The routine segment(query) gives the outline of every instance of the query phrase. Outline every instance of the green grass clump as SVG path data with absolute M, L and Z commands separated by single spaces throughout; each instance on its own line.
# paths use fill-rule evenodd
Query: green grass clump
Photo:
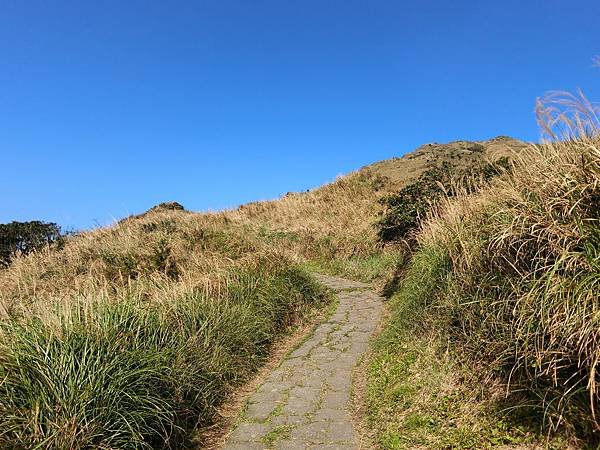
M 231 271 L 227 277 L 227 289 L 218 296 L 207 296 L 202 290 L 160 303 L 141 302 L 134 300 L 113 303 L 104 301 L 58 313 L 55 321 L 9 319 L 1 323 L 0 367 L 0 448 L 45 448 L 52 449 L 89 448 L 169 448 L 184 444 L 186 431 L 213 418 L 216 408 L 233 386 L 246 379 L 267 357 L 270 343 L 308 310 L 323 303 L 327 298 L 311 277 L 299 269 L 264 260 L 252 267 Z
M 401 263 L 402 257 L 396 251 L 388 251 L 384 249 L 376 249 L 368 255 L 358 255 L 347 258 L 319 258 L 308 261 L 305 265 L 315 271 L 321 272 L 353 279 L 365 282 L 369 282 L 389 278 L 396 268 Z
M 447 316 L 440 306 L 453 283 L 451 261 L 441 247 L 422 247 L 413 257 L 396 292 L 390 299 L 390 318 L 375 342 L 367 373 L 366 408 L 366 422 L 374 432 L 375 443 L 379 448 L 390 449 L 435 448 L 486 448 L 502 445 L 529 443 L 537 436 L 529 427 L 515 425 L 502 411 L 501 392 L 489 375 L 483 375 L 474 364 L 467 364 L 457 350 L 449 342 Z

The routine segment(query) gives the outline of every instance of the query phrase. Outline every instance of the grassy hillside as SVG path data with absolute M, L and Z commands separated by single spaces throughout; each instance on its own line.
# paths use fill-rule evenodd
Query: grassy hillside
M 76 448 L 89 446 L 151 448 L 182 445 L 190 429 L 210 423 L 219 404 L 266 359 L 272 341 L 329 299 L 312 280 L 309 270 L 319 270 L 374 282 L 390 295 L 390 315 L 369 362 L 366 408 L 375 443 L 384 448 L 473 448 L 522 445 L 552 436 L 548 443 L 559 448 L 592 440 L 598 425 L 598 285 L 598 142 L 594 138 L 534 147 L 504 136 L 487 141 L 426 144 L 412 154 L 368 166 L 317 189 L 214 214 L 194 214 L 168 205 L 125 220 L 116 225 L 70 238 L 63 247 L 18 258 L 8 270 L 0 271 L 0 443 L 2 447 Z M 390 199 L 418 200 L 424 186 L 440 186 L 438 202 L 422 201 L 411 220 L 410 240 L 381 241 L 382 218 L 390 215 Z M 490 163 L 508 155 L 515 164 L 496 178 L 482 177 Z
M 326 304 L 327 296 L 305 271 L 274 248 L 237 227 L 221 215 L 201 215 L 159 208 L 139 217 L 126 220 L 115 226 L 82 234 L 68 240 L 62 250 L 50 250 L 17 259 L 8 270 L 0 271 L 0 448 L 158 448 L 183 445 L 190 429 L 211 421 L 219 404 L 235 386 L 249 377 L 267 357 L 271 342 L 314 308 Z
M 592 447 L 598 443 L 600 400 L 600 213 L 600 142 L 597 137 L 580 137 L 544 145 L 530 146 L 521 152 L 512 169 L 475 193 L 464 191 L 437 204 L 417 234 L 417 248 L 390 303 L 391 318 L 377 342 L 369 370 L 368 417 L 378 444 L 385 448 L 478 448 L 502 445 L 527 445 L 541 438 L 549 448 Z
M 295 260 L 309 263 L 313 268 L 368 281 L 383 280 L 391 276 L 400 256 L 395 252 L 382 249 L 376 224 L 384 208 L 380 200 L 403 187 L 416 181 L 420 175 L 429 169 L 446 165 L 452 173 L 468 168 L 477 168 L 504 157 L 518 153 L 526 144 L 520 141 L 504 137 L 498 137 L 487 141 L 475 142 L 459 141 L 446 144 L 428 144 L 402 157 L 376 163 L 340 178 L 329 184 L 306 193 L 291 193 L 277 200 L 251 203 L 225 214 L 227 218 L 240 225 L 253 230 L 268 242 L 274 242 Z
M 383 177 L 389 181 L 389 189 L 398 190 L 413 182 L 428 169 L 446 164 L 457 172 L 478 167 L 505 157 L 511 157 L 527 147 L 527 143 L 505 136 L 499 136 L 489 140 L 477 142 L 465 141 L 457 141 L 445 144 L 430 143 L 423 145 L 414 151 L 407 154 L 402 157 L 386 160 L 372 164 L 369 168 L 377 175 Z

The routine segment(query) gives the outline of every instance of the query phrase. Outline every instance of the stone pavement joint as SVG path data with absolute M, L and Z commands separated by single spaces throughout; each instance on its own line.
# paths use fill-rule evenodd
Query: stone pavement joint
M 224 446 L 224 450 L 245 449 L 357 449 L 357 437 L 351 421 L 350 396 L 352 371 L 362 354 L 368 347 L 368 342 L 376 327 L 382 313 L 382 298 L 370 291 L 367 284 L 324 275 L 316 274 L 317 280 L 337 292 L 339 303 L 337 310 L 326 322 L 320 324 L 302 345 L 293 351 L 270 375 L 254 394 L 249 398 L 246 410 Z

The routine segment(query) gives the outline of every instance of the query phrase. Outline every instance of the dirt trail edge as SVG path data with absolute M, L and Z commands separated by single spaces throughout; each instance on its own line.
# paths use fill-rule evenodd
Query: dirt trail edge
M 337 292 L 339 305 L 335 313 L 325 322 L 319 325 L 312 334 L 275 369 L 255 393 L 249 398 L 247 407 L 224 445 L 224 450 L 281 449 L 358 449 L 357 434 L 352 424 L 350 398 L 352 370 L 365 350 L 382 314 L 383 306 L 381 297 L 370 291 L 368 285 L 335 277 L 316 275 L 319 281 Z

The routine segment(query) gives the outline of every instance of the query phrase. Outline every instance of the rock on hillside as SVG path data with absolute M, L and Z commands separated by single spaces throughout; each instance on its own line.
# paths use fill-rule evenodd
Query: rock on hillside
M 153 211 L 178 210 L 183 211 L 186 209 L 180 203 L 173 201 L 169 202 L 164 202 L 154 206 L 153 207 L 149 209 L 149 211 Z
M 117 222 L 120 224 L 132 220 L 136 219 L 140 219 L 151 213 L 171 211 L 186 211 L 183 205 L 179 203 L 174 201 L 164 202 L 156 205 L 144 212 L 139 214 L 131 215 L 122 219 Z

